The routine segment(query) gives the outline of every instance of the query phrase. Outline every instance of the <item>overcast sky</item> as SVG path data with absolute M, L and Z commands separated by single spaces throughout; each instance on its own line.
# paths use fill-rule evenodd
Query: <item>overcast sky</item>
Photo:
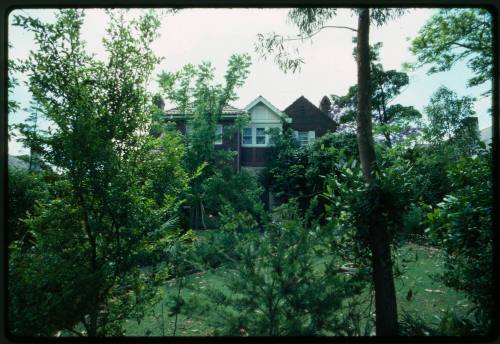
M 162 18 L 161 36 L 152 46 L 157 55 L 164 57 L 155 74 L 163 70 L 176 71 L 189 62 L 195 64 L 209 60 L 216 69 L 218 80 L 222 81 L 229 57 L 235 53 L 249 53 L 252 59 L 249 77 L 244 86 L 238 90 L 239 99 L 231 105 L 242 108 L 261 94 L 282 111 L 302 94 L 317 106 L 324 95 L 344 95 L 350 86 L 356 83 L 356 66 L 352 54 L 354 32 L 340 29 L 325 30 L 314 37 L 312 42 L 297 43 L 305 62 L 300 72 L 284 74 L 272 60 L 260 60 L 254 50 L 257 34 L 272 32 L 292 36 L 297 35 L 297 30 L 287 19 L 287 9 L 188 9 Z M 491 117 L 487 112 L 492 99 L 479 96 L 487 87 L 466 88 L 466 82 L 472 75 L 464 64 L 460 63 L 450 71 L 427 76 L 425 67 L 410 73 L 410 84 L 394 102 L 413 106 L 422 111 L 432 94 L 439 86 L 444 85 L 456 91 L 460 96 L 471 95 L 479 98 L 475 105 L 481 129 L 491 125 Z M 410 40 L 417 35 L 419 30 L 435 10 L 431 9 L 411 9 L 408 14 L 379 28 L 372 25 L 370 43 L 383 42 L 380 55 L 384 69 L 401 69 L 401 63 L 415 61 L 409 50 Z M 107 17 L 103 10 L 91 9 L 85 11 L 86 17 L 82 33 L 90 51 L 101 58 L 106 57 L 101 40 L 105 32 Z M 8 51 L 11 59 L 26 58 L 35 47 L 32 35 L 17 27 L 9 26 L 9 40 L 13 47 Z M 54 21 L 54 10 L 16 10 L 9 15 L 10 22 L 15 14 L 31 15 L 47 21 Z M 333 19 L 334 25 L 357 26 L 357 18 L 348 10 L 338 10 L 338 16 Z M 30 96 L 26 87 L 22 85 L 16 88 L 13 98 L 21 103 L 22 107 L 28 107 Z M 9 153 L 16 155 L 26 152 L 17 142 L 9 142 Z M 17 123 L 25 120 L 26 112 L 20 111 L 9 118 L 9 123 Z M 150 86 L 152 90 L 157 90 L 156 77 Z M 138 11 L 131 11 L 130 16 L 137 15 Z

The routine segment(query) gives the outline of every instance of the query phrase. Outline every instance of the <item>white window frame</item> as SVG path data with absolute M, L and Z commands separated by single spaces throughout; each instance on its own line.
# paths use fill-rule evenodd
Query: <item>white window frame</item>
M 251 127 L 244 127 L 242 131 L 242 137 L 241 142 L 242 146 L 252 146 L 254 142 L 253 128 Z M 245 129 L 250 129 L 250 143 L 245 143 L 244 140 L 245 137 L 248 137 L 248 135 L 244 135 Z
M 296 131 L 295 129 L 294 134 L 294 136 L 300 146 L 306 146 L 312 143 L 315 139 L 315 131 Z M 306 136 L 307 140 L 305 141 L 304 139 Z
M 309 132 L 307 131 L 298 131 L 298 133 L 297 138 L 300 145 L 301 146 L 305 146 L 309 144 Z
M 271 138 L 268 132 L 269 129 L 274 128 L 279 128 L 281 131 L 281 127 L 276 126 L 277 123 L 267 124 L 255 123 L 241 130 L 241 147 L 269 147 L 273 145 Z M 244 129 L 251 129 L 251 143 L 244 143 Z M 257 129 L 264 129 L 263 135 L 259 136 L 264 138 L 264 143 L 257 143 Z
M 241 130 L 241 147 L 246 147 L 265 148 L 273 146 L 274 144 L 271 139 L 269 132 L 270 129 L 276 128 L 281 131 L 282 129 L 281 123 L 263 123 L 259 122 L 257 123 L 251 123 L 245 128 Z M 252 137 L 251 143 L 244 143 L 244 129 L 251 129 L 251 133 Z M 257 129 L 263 129 L 264 131 L 263 135 L 264 139 L 264 143 L 257 144 Z
M 267 128 L 264 126 L 256 126 L 254 132 L 255 132 L 254 137 L 255 135 L 255 139 L 254 141 L 256 146 L 266 146 L 267 142 L 266 136 L 267 138 L 266 132 Z M 263 138 L 264 142 L 260 143 L 257 142 L 258 138 Z M 262 131 L 262 135 L 257 135 L 257 133 L 260 128 Z

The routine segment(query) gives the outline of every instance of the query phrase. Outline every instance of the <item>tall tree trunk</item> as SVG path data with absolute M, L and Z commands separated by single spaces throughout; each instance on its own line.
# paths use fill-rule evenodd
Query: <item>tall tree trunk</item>
M 357 126 L 357 136 L 360 159 L 364 177 L 367 183 L 371 184 L 373 180 L 373 172 L 376 161 L 372 129 L 371 111 L 370 66 L 369 30 L 370 22 L 370 13 L 368 8 L 360 9 L 358 21 L 357 48 L 358 83 L 358 103 Z M 385 227 L 374 224 L 370 229 L 369 241 L 372 257 L 373 279 L 375 290 L 376 328 L 376 336 L 396 336 L 398 333 L 397 308 L 392 268 L 390 245 L 390 237 Z
M 367 182 L 371 184 L 372 178 L 372 173 L 376 159 L 375 154 L 372 130 L 371 109 L 371 89 L 370 84 L 371 78 L 370 74 L 369 39 L 369 9 L 361 9 L 359 15 L 358 22 L 357 45 L 358 88 L 358 101 L 357 128 L 357 135 L 359 155 L 364 177 Z

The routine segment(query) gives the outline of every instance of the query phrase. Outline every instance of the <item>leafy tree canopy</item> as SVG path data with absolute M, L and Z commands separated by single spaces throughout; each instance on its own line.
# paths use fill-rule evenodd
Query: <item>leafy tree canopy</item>
M 391 103 L 403 90 L 409 83 L 409 79 L 406 73 L 393 70 L 384 71 L 382 64 L 379 61 L 379 51 L 382 45 L 380 42 L 371 47 L 370 51 L 371 65 L 371 84 L 372 94 L 371 98 L 372 110 L 372 118 L 375 124 L 375 132 L 384 135 L 386 143 L 390 146 L 394 139 L 400 139 L 411 132 L 411 123 L 420 118 L 421 114 L 414 107 Z M 358 86 L 353 84 L 349 89 L 347 94 L 343 96 L 331 95 L 332 99 L 334 114 L 341 125 L 341 129 L 353 130 L 357 114 L 357 108 Z
M 84 17 L 84 10 L 64 9 L 57 13 L 55 23 L 45 23 L 36 18 L 16 15 L 15 24 L 33 33 L 37 47 L 26 60 L 20 62 L 20 69 L 28 74 L 28 86 L 39 108 L 39 115 L 53 123 L 53 129 L 35 141 L 43 158 L 58 170 L 59 178 L 48 186 L 52 196 L 37 203 L 32 214 L 23 221 L 34 242 L 32 249 L 27 252 L 16 242 L 12 243 L 9 253 L 10 330 L 17 335 L 51 335 L 62 329 L 92 336 L 121 335 L 126 317 L 142 317 L 145 305 L 153 299 L 164 272 L 139 269 L 147 265 L 155 266 L 168 243 L 176 240 L 176 215 L 187 180 L 187 175 L 179 163 L 185 153 L 178 138 L 169 136 L 158 139 L 148 136 L 153 105 L 146 86 L 158 61 L 149 45 L 157 38 L 160 19 L 150 11 L 136 19 L 126 21 L 123 11 L 108 10 L 110 20 L 103 43 L 108 55 L 106 60 L 99 60 L 87 52 L 81 33 Z M 73 327 L 78 323 L 82 324 L 86 332 L 76 332 Z
M 467 65 L 476 75 L 468 81 L 468 86 L 476 86 L 492 80 L 493 64 L 492 15 L 485 9 L 441 9 L 438 13 L 432 16 L 419 32 L 419 36 L 413 40 L 411 50 L 417 57 L 417 67 L 429 64 L 433 66 L 427 72 L 434 73 L 450 70 L 453 65 L 462 60 L 467 61 Z M 490 88 L 486 93 L 492 93 Z
M 449 138 L 458 133 L 463 124 L 465 119 L 475 114 L 473 107 L 475 99 L 469 96 L 459 97 L 454 91 L 442 86 L 430 97 L 429 105 L 423 108 L 428 117 L 429 123 L 425 131 L 427 138 L 433 142 L 438 142 Z

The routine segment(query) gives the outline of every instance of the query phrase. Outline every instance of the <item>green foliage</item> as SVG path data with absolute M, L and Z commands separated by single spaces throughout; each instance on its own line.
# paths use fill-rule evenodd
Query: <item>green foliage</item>
M 406 73 L 393 70 L 385 71 L 379 61 L 379 51 L 382 44 L 378 43 L 370 47 L 371 58 L 371 85 L 372 95 L 371 97 L 373 128 L 374 133 L 383 135 L 386 143 L 390 147 L 393 141 L 400 141 L 410 133 L 415 130 L 415 121 L 421 118 L 421 114 L 416 109 L 411 106 L 404 106 L 400 104 L 390 104 L 402 91 L 404 87 L 408 85 L 409 79 Z M 341 125 L 340 130 L 342 131 L 350 129 L 354 131 L 357 114 L 358 87 L 355 85 L 350 87 L 347 94 L 343 96 L 331 95 L 335 115 Z
M 256 220 L 260 220 L 263 215 L 264 208 L 260 198 L 263 192 L 262 187 L 259 186 L 257 179 L 254 175 L 247 171 L 243 170 L 236 174 L 231 168 L 227 167 L 215 172 L 201 184 L 205 207 L 205 211 L 214 218 L 215 223 L 215 216 L 225 211 L 227 206 L 230 206 L 234 212 L 245 212 L 251 214 Z M 224 219 L 220 219 L 221 223 L 224 223 Z
M 221 117 L 223 107 L 231 101 L 237 100 L 236 90 L 243 85 L 247 77 L 251 58 L 246 54 L 241 55 L 232 55 L 229 60 L 227 71 L 225 75 L 225 84 L 214 84 L 214 69 L 209 62 L 204 62 L 197 66 L 189 64 L 184 67 L 180 71 L 173 73 L 163 71 L 159 77 L 160 88 L 168 100 L 172 101 L 187 118 L 186 125 L 191 129 L 186 135 L 187 152 L 185 162 L 187 169 L 197 177 L 192 178 L 190 184 L 190 191 L 187 198 L 187 202 L 194 217 L 194 224 L 196 228 L 200 222 L 206 228 L 207 207 L 216 212 L 220 209 L 221 204 L 214 205 L 217 195 L 210 194 L 210 188 L 215 187 L 219 178 L 218 171 L 225 168 L 230 164 L 236 153 L 226 149 L 218 149 L 213 145 L 216 140 L 216 127 Z M 242 128 L 245 124 L 244 118 L 237 120 L 232 128 L 225 128 L 223 132 L 233 132 Z M 208 185 L 204 183 L 209 180 Z
M 425 228 L 424 224 L 426 216 L 427 207 L 413 204 L 407 212 L 403 216 L 403 222 L 404 236 L 413 235 L 423 236 Z
M 189 261 L 192 263 L 194 270 L 203 271 L 207 269 L 216 268 L 226 264 L 231 264 L 241 259 L 241 254 L 237 246 L 239 242 L 244 241 L 246 237 L 252 235 L 259 230 L 259 225 L 256 220 L 255 216 L 246 211 L 236 211 L 234 207 L 226 203 L 219 214 L 219 229 L 204 232 L 204 236 L 195 242 L 190 253 Z
M 296 205 L 283 205 L 275 210 L 272 221 L 267 225 L 263 235 L 253 232 L 237 241 L 236 250 L 241 254 L 241 260 L 229 269 L 224 288 L 210 290 L 211 306 L 219 316 L 209 319 L 219 335 L 257 336 L 261 335 L 349 335 L 355 331 L 348 320 L 352 320 L 347 307 L 345 313 L 341 313 L 344 299 L 360 294 L 363 284 L 359 280 L 342 274 L 338 268 L 338 262 L 332 254 L 325 249 L 319 227 L 306 227 L 298 215 Z M 318 256 L 322 256 L 321 263 L 316 262 Z
M 430 205 L 435 205 L 442 200 L 443 196 L 451 191 L 451 182 L 448 177 L 447 172 L 449 166 L 452 162 L 451 154 L 448 146 L 429 146 L 417 145 L 407 150 L 402 156 L 405 160 L 409 161 L 412 167 L 413 180 L 411 184 L 415 185 L 415 199 L 419 202 Z
M 491 157 L 486 154 L 471 158 L 463 158 L 450 169 L 449 174 L 453 189 L 428 215 L 429 235 L 447 251 L 446 268 L 442 278 L 447 285 L 463 292 L 478 306 L 474 310 L 475 318 L 478 324 L 476 331 L 483 334 L 488 333 L 492 324 L 492 317 L 494 309 L 492 284 L 493 264 L 492 199 L 492 192 Z
M 19 67 L 29 75 L 29 88 L 40 109 L 40 115 L 52 123 L 52 130 L 40 140 L 41 156 L 59 172 L 59 179 L 48 186 L 53 196 L 38 202 L 32 214 L 23 220 L 35 243 L 27 253 L 23 253 L 18 242 L 12 242 L 9 252 L 9 329 L 15 335 L 53 335 L 54 331 L 64 329 L 89 336 L 122 335 L 125 317 L 142 317 L 146 304 L 155 298 L 156 288 L 164 277 L 163 269 L 143 269 L 147 265 L 155 265 L 161 257 L 163 250 L 176 240 L 176 214 L 189 180 L 181 165 L 185 152 L 179 138 L 169 135 L 156 139 L 148 137 L 153 107 L 151 96 L 145 87 L 158 60 L 149 46 L 158 36 L 159 19 L 151 12 L 129 22 L 125 20 L 123 11 L 108 11 L 110 20 L 103 43 L 108 54 L 107 61 L 102 61 L 87 53 L 80 34 L 84 18 L 82 10 L 66 9 L 58 12 L 55 24 L 46 24 L 32 17 L 15 16 L 15 24 L 35 34 L 36 49 Z M 85 329 L 82 333 L 73 329 L 79 323 Z
M 8 203 L 7 236 L 8 244 L 14 240 L 19 240 L 21 245 L 33 241 L 27 231 L 26 224 L 21 220 L 31 214 L 33 214 L 36 202 L 42 200 L 47 197 L 47 186 L 42 174 L 22 170 L 14 168 L 9 168 L 8 173 Z
M 219 84 L 213 84 L 214 74 L 214 69 L 209 62 L 204 62 L 197 66 L 189 64 L 176 73 L 162 72 L 159 77 L 159 83 L 163 93 L 167 99 L 175 103 L 178 107 L 181 113 L 188 115 L 187 124 L 192 129 L 187 136 L 188 146 L 188 155 L 189 159 L 187 165 L 190 170 L 194 170 L 204 163 L 209 163 L 206 173 L 212 173 L 219 156 L 218 152 L 214 146 L 216 138 L 216 126 L 221 116 L 223 107 L 237 98 L 236 89 L 242 86 L 248 75 L 248 70 L 250 66 L 250 59 L 248 55 L 232 55 L 229 60 L 228 67 L 225 77 L 225 85 Z
M 465 119 L 475 114 L 473 107 L 475 99 L 467 96 L 459 98 L 455 92 L 443 86 L 441 86 L 431 97 L 428 105 L 424 109 L 429 121 L 429 125 L 425 128 L 425 135 L 428 140 L 435 144 L 443 141 L 459 133 Z
M 346 258 L 357 261 L 363 266 L 369 266 L 369 243 L 370 228 L 386 228 L 391 242 L 397 244 L 396 239 L 401 232 L 404 216 L 414 198 L 411 182 L 410 168 L 408 162 L 398 161 L 382 161 L 379 168 L 375 172 L 375 179 L 369 186 L 365 183 L 359 163 L 355 160 L 339 163 L 337 167 L 338 172 L 327 176 L 326 181 L 326 191 L 322 196 L 328 200 L 327 206 L 325 207 L 329 222 L 328 226 L 339 233 L 336 245 Z
M 321 218 L 324 211 L 322 199 L 317 197 L 324 191 L 324 176 L 335 171 L 337 162 L 347 161 L 350 157 L 358 155 L 356 136 L 348 133 L 342 134 L 330 133 L 319 138 L 312 144 L 301 148 L 289 129 L 281 134 L 277 132 L 271 133 L 274 144 L 271 152 L 268 166 L 263 172 L 263 181 L 274 195 L 278 203 L 285 203 L 292 199 L 296 200 L 302 215 L 309 209 L 308 216 L 312 218 Z
M 418 36 L 413 40 L 411 50 L 417 57 L 418 67 L 428 64 L 432 65 L 428 72 L 433 73 L 450 70 L 453 65 L 459 61 L 465 60 L 475 76 L 468 81 L 468 86 L 476 86 L 492 80 L 493 74 L 493 45 L 492 16 L 487 9 L 475 8 L 451 8 L 449 9 L 441 9 L 429 19 L 421 29 Z M 490 88 L 486 93 L 492 93 Z

